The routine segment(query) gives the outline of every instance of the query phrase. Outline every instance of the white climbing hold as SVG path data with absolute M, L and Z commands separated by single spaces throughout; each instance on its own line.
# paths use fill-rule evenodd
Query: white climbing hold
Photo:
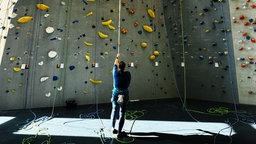
M 46 97 L 50 97 L 51 96 L 51 92 L 47 92 L 45 95 Z
M 44 62 L 42 61 L 41 60 L 38 64 L 38 65 L 42 66 Z
M 64 6 L 67 4 L 63 1 L 61 1 L 61 5 Z
M 50 16 L 50 14 L 45 14 L 44 17 L 46 18 Z
M 55 58 L 57 56 L 57 52 L 55 51 L 50 51 L 48 54 L 49 57 L 51 58 Z
M 56 88 L 58 89 L 56 90 L 61 91 L 62 90 L 62 86 Z
M 54 28 L 52 27 L 47 27 L 46 29 L 46 33 L 48 33 L 49 34 L 54 32 Z
M 40 80 L 40 82 L 43 82 L 49 79 L 49 77 L 41 77 Z

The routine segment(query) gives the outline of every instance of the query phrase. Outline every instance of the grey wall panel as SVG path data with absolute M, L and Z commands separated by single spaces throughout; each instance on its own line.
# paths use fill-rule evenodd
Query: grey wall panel
M 19 16 L 27 14 L 33 16 L 33 20 L 24 24 L 16 24 L 18 17 L 11 19 L 15 26 L 20 26 L 20 30 L 11 29 L 7 39 L 5 53 L 10 52 L 10 55 L 4 55 L 4 62 L 1 66 L 1 79 L 4 85 L 1 89 L 1 109 L 27 108 L 38 107 L 47 107 L 52 106 L 53 102 L 57 106 L 64 106 L 67 100 L 75 100 L 79 104 L 109 103 L 113 86 L 112 70 L 115 57 L 118 52 L 118 24 L 119 20 L 118 5 L 118 1 L 112 1 L 98 0 L 94 2 L 78 1 L 67 0 L 63 1 L 53 1 L 47 0 L 43 3 L 47 5 L 51 8 L 46 11 L 39 10 L 34 5 L 43 1 L 34 1 L 32 4 L 25 1 L 18 1 L 16 7 Z M 145 0 L 143 1 L 121 1 L 127 3 L 121 6 L 120 27 L 127 29 L 127 34 L 120 34 L 120 43 L 119 51 L 121 54 L 120 60 L 124 60 L 127 64 L 127 69 L 132 73 L 132 79 L 130 89 L 130 96 L 132 100 L 155 99 L 177 97 L 176 80 L 173 75 L 175 71 L 172 67 L 172 59 L 171 50 L 168 42 L 162 1 L 157 1 Z M 19 72 L 13 72 L 13 68 L 16 62 L 25 63 L 29 64 L 29 69 L 22 70 Z M 102 22 L 110 19 L 113 20 L 111 24 L 116 30 L 112 30 L 102 24 Z M 156 18 L 150 18 L 147 12 L 147 8 L 151 8 L 155 13 Z M 142 25 L 148 25 L 154 29 L 152 33 L 144 31 Z M 156 49 L 159 53 L 155 60 L 148 59 Z M 47 54 L 51 51 L 56 51 L 58 55 L 54 58 L 50 58 Z M 9 62 L 10 56 L 21 57 L 20 61 Z M 108 38 L 103 39 L 98 36 L 99 31 L 108 34 Z M 48 35 L 45 30 L 48 27 L 54 27 L 54 32 Z M 101 85 L 90 82 L 90 78 L 102 81 Z M 147 48 L 141 48 L 141 42 L 147 42 Z M 50 77 L 46 81 L 40 82 L 41 77 Z M 92 43 L 92 47 L 84 44 L 85 41 Z M 58 68 L 57 64 L 64 64 L 64 68 Z M 132 9 L 136 10 L 133 15 L 128 12 Z M 90 56 L 90 61 L 87 61 L 85 55 Z M 134 22 L 138 22 L 138 26 L 134 26 Z M 93 67 L 93 64 L 98 64 L 98 67 Z M 7 78 L 13 79 L 8 83 Z M 158 62 L 159 66 L 155 66 L 155 62 Z M 11 92 L 12 89 L 16 89 L 16 92 Z M 133 63 L 133 68 L 129 65 Z M 24 85 L 19 86 L 20 82 Z M 5 98 L 10 95 L 14 96 Z M 9 90 L 8 94 L 5 90 Z M 90 11 L 92 14 L 88 15 Z

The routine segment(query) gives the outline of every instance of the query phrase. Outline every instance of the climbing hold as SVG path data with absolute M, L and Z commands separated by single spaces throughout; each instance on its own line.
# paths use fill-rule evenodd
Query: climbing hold
M 148 58 L 151 60 L 155 60 L 156 56 L 154 55 L 152 55 Z
M 15 67 L 12 69 L 16 72 L 18 72 L 22 69 L 18 67 Z
M 54 32 L 54 28 L 52 27 L 47 27 L 45 30 L 47 31 L 45 32 L 49 34 Z
M 48 53 L 48 57 L 53 58 L 55 58 L 57 56 L 57 52 L 55 51 L 51 51 Z
M 11 61 L 13 62 L 15 59 L 15 57 L 11 57 L 10 60 Z
M 246 26 L 250 25 L 250 22 L 244 22 L 244 26 Z
M 110 28 L 108 29 L 115 30 L 115 27 L 109 24 L 108 26 Z
M 88 79 L 91 80 L 89 81 L 95 84 L 101 84 L 103 82 L 100 80 L 96 80 L 92 78 Z
M 106 25 L 106 26 L 111 24 L 112 23 L 112 19 L 108 19 L 110 20 L 104 21 L 103 20 L 102 25 Z
M 121 32 L 122 34 L 126 34 L 128 32 L 127 29 L 123 28 L 122 27 Z
M 159 51 L 155 50 L 153 53 L 153 55 L 158 56 L 159 55 Z
M 41 10 L 45 10 L 44 11 L 49 9 L 49 6 L 48 6 L 44 4 L 36 4 L 36 7 Z
M 134 22 L 134 26 L 137 27 L 138 26 L 138 22 Z
M 95 0 L 87 0 L 87 2 L 95 2 Z
M 143 25 L 143 29 L 148 32 L 151 33 L 153 31 L 151 27 L 147 25 Z
M 91 11 L 87 13 L 86 16 L 90 16 L 94 13 Z
M 85 89 L 83 92 L 84 94 L 88 94 L 88 93 Z
M 134 9 L 130 9 L 128 12 L 130 13 L 128 14 L 134 14 L 135 12 L 135 10 Z
M 90 62 L 90 56 L 86 54 L 85 56 L 86 60 L 86 61 Z
M 53 76 L 53 81 L 59 80 L 58 79 L 58 77 L 57 76 Z
M 17 21 L 17 22 L 22 23 L 26 23 L 32 20 L 32 16 L 26 16 L 19 18 Z
M 243 36 L 247 36 L 247 32 L 243 32 L 242 35 Z
M 92 46 L 94 45 L 90 42 L 86 41 L 84 41 L 84 44 L 88 46 Z
M 105 39 L 103 38 L 108 38 L 108 35 L 101 32 L 98 32 L 99 37 Z
M 148 13 L 151 18 L 155 18 L 155 14 L 153 10 L 149 8 L 147 11 Z
M 147 43 L 145 42 L 141 42 L 141 46 L 142 48 L 146 48 L 147 47 Z
M 69 68 L 71 71 L 75 69 L 75 66 L 70 66 Z
M 245 18 L 245 16 L 244 15 L 240 15 L 239 18 L 240 20 L 244 20 Z
M 122 6 L 126 6 L 126 2 L 122 2 L 122 4 L 121 2 Z
M 255 7 L 256 9 L 256 5 L 255 4 L 251 4 L 250 7 L 254 9 Z
M 60 87 L 57 87 L 57 91 L 61 91 L 63 89 L 61 85 Z
M 246 66 L 246 64 L 244 63 L 240 65 L 242 66 L 240 67 L 245 68 Z
M 248 60 L 254 60 L 254 58 L 252 57 L 248 57 Z
M 40 80 L 40 82 L 43 82 L 49 79 L 49 77 L 41 77 Z
M 12 89 L 12 92 L 15 93 L 16 91 L 16 89 Z
M 47 97 L 50 97 L 51 96 L 51 92 L 49 92 L 45 93 L 46 98 Z

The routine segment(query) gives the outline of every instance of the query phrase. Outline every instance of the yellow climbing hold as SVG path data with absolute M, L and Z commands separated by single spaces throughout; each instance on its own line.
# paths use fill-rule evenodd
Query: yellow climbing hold
M 88 93 L 85 89 L 83 92 L 84 94 L 88 94 Z
M 21 83 L 17 85 L 20 87 L 22 87 L 24 85 Z
M 16 91 L 16 89 L 12 89 L 12 92 L 15 93 Z
M 16 72 L 18 72 L 22 69 L 18 67 L 15 67 L 12 69 Z
M 110 28 L 108 29 L 115 30 L 115 27 L 109 24 L 108 26 Z
M 103 20 L 102 25 L 106 25 L 106 26 L 111 24 L 112 23 L 112 19 L 108 19 L 110 20 L 104 21 Z
M 147 43 L 145 42 L 141 42 L 141 46 L 142 48 L 146 48 L 147 47 Z
M 90 43 L 92 42 L 84 41 L 84 44 L 88 46 L 92 46 L 94 44 Z
M 148 32 L 151 33 L 153 31 L 151 27 L 147 25 L 143 25 L 143 29 Z
M 149 8 L 147 11 L 148 13 L 151 18 L 155 18 L 155 14 L 153 10 Z
M 36 4 L 36 7 L 41 10 L 45 10 L 44 11 L 49 9 L 49 6 L 48 6 L 44 4 Z
M 12 80 L 13 79 L 9 78 L 6 80 L 10 83 Z
M 19 18 L 17 21 L 17 22 L 22 23 L 26 23 L 32 20 L 32 16 L 26 16 Z
M 87 13 L 86 16 L 90 16 L 94 13 L 91 11 Z
M 107 38 L 108 36 L 108 35 L 101 32 L 98 32 L 99 37 L 102 38 Z
M 90 56 L 86 54 L 85 56 L 86 60 L 86 61 L 90 62 Z
M 95 0 L 87 0 L 87 2 L 95 2 Z
M 101 84 L 103 82 L 100 80 L 96 80 L 92 78 L 90 78 L 90 82 L 94 83 L 95 84 Z
M 148 58 L 151 60 L 155 60 L 156 56 L 155 58 L 155 55 L 152 55 Z
M 159 51 L 155 50 L 153 53 L 154 56 L 158 56 L 159 55 Z

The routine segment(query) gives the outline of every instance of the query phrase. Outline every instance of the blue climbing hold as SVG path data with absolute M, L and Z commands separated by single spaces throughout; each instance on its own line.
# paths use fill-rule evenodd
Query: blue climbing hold
M 75 66 L 70 66 L 69 68 L 71 71 L 75 69 Z
M 139 29 L 138 34 L 140 34 L 141 36 L 142 33 L 141 29 L 140 31 Z
M 53 81 L 59 80 L 58 79 L 58 77 L 57 76 L 53 76 Z

